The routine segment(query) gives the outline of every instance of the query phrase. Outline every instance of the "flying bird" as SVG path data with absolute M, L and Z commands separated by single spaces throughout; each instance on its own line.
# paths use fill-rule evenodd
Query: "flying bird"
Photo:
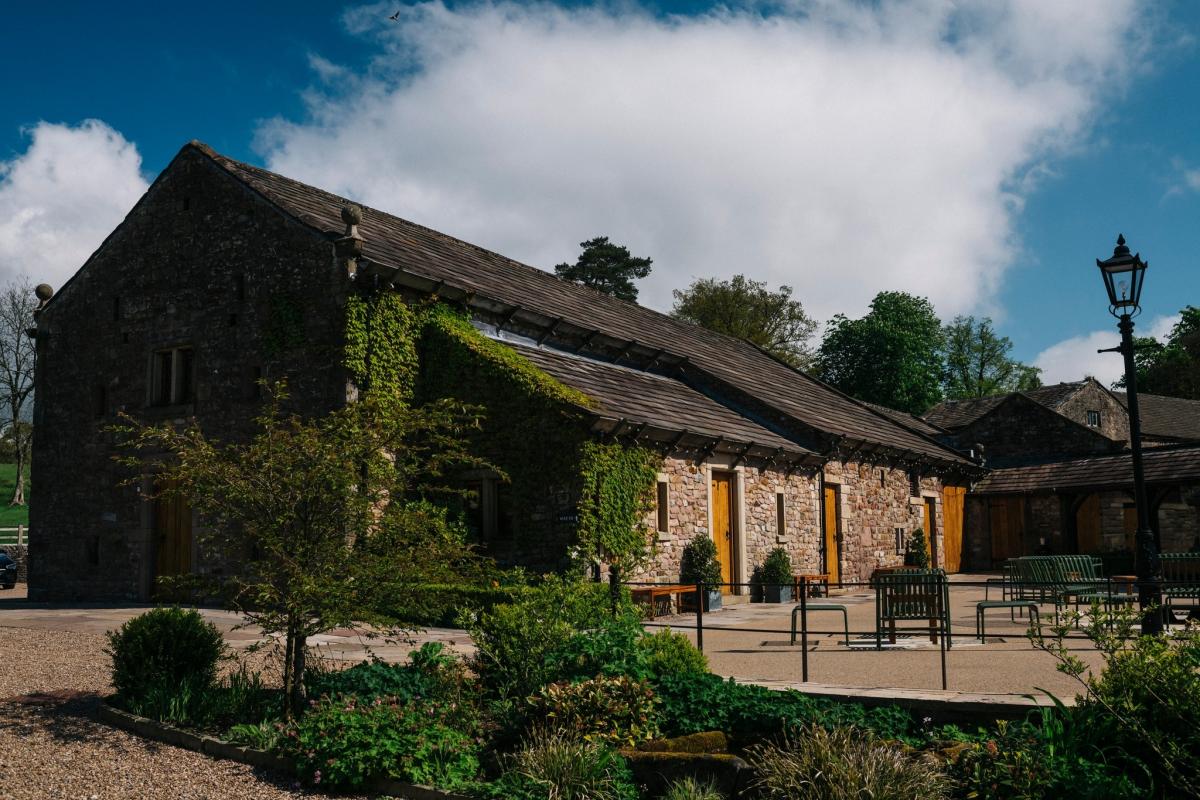
M 396 13 L 389 17 L 389 20 L 394 21 L 398 21 L 398 17 L 399 17 L 401 12 L 399 9 Z

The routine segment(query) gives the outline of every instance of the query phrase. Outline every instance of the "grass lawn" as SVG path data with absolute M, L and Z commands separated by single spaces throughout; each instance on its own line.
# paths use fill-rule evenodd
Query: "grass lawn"
M 0 465 L 0 528 L 22 525 L 28 525 L 28 511 L 27 506 L 9 508 L 8 503 L 15 483 L 16 471 L 15 464 L 9 463 Z M 26 499 L 28 500 L 29 493 L 28 472 L 26 472 Z

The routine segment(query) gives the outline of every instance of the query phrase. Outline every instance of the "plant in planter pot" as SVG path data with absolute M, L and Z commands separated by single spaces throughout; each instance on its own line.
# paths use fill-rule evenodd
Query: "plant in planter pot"
M 771 551 L 762 566 L 761 573 L 765 601 L 773 603 L 783 603 L 792 601 L 792 587 L 793 581 L 791 561 L 787 551 L 779 546 Z
M 923 529 L 917 528 L 909 539 L 905 554 L 905 566 L 921 569 L 928 569 L 930 565 L 929 553 Z
M 716 544 L 707 536 L 702 534 L 696 536 L 686 545 L 682 554 L 680 580 L 680 584 L 704 584 L 704 611 L 711 611 L 721 608 L 722 594 L 719 586 L 722 582 L 721 566 L 717 558 Z M 689 600 L 694 604 L 694 597 Z

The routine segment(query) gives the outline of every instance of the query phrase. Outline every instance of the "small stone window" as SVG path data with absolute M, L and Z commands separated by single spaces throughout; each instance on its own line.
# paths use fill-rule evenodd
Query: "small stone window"
M 776 492 L 776 519 L 777 537 L 784 537 L 786 534 L 786 502 L 784 492 Z
M 921 497 L 920 484 L 920 473 L 914 469 L 909 472 L 910 496 L 913 497 Z
M 494 475 L 484 475 L 466 481 L 464 503 L 468 528 L 479 540 L 489 545 L 512 540 L 515 527 L 511 496 L 508 485 L 501 483 Z
M 657 531 L 661 533 L 666 533 L 669 528 L 669 485 L 667 481 L 660 479 L 657 483 L 656 503 L 657 519 Z
M 112 307 L 112 321 L 120 321 L 122 317 L 122 305 L 120 296 L 114 296 Z
M 1101 424 L 1101 416 L 1099 411 L 1095 410 L 1089 410 L 1086 412 L 1087 424 L 1090 427 L 1098 428 Z
M 177 347 L 154 352 L 152 357 L 150 383 L 150 405 L 155 406 L 168 406 L 192 403 L 194 391 L 194 350 L 190 347 Z

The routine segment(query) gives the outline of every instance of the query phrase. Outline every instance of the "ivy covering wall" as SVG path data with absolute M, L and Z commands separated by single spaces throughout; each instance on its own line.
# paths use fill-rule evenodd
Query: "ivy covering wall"
M 362 392 L 385 391 L 407 403 L 450 397 L 481 410 L 481 424 L 473 436 L 472 449 L 502 470 L 514 513 L 514 557 L 538 550 L 557 549 L 560 563 L 570 554 L 576 567 L 597 559 L 627 569 L 643 562 L 648 555 L 648 532 L 643 521 L 653 501 L 656 475 L 663 456 L 653 450 L 598 440 L 591 431 L 588 410 L 594 402 L 584 394 L 557 381 L 509 347 L 476 331 L 466 314 L 436 301 L 411 306 L 395 291 L 353 295 L 347 305 L 345 364 Z

